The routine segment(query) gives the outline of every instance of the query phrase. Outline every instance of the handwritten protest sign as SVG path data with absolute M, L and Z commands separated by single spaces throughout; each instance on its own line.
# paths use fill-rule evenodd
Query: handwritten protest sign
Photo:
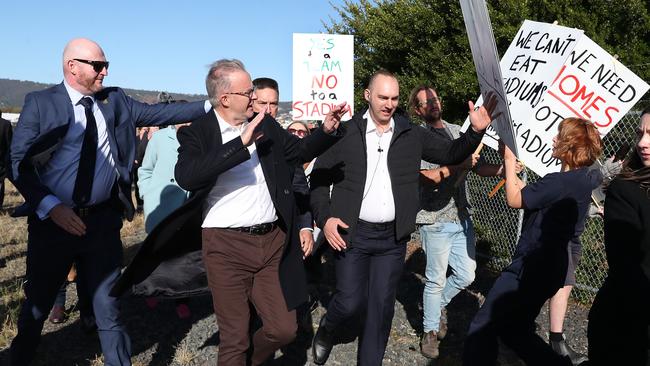
M 346 111 L 342 119 L 351 119 L 354 104 L 353 85 L 354 66 L 353 61 L 353 35 L 307 34 L 297 34 L 293 35 L 293 93 L 292 114 L 294 120 L 323 120 L 326 114 L 335 106 L 347 101 Z
M 582 35 L 582 30 L 543 23 L 525 20 L 500 62 L 501 71 L 506 95 L 508 100 L 513 126 L 520 125 L 522 120 L 529 119 L 535 108 L 540 102 L 553 81 L 555 73 L 560 69 Z M 491 125 L 487 130 L 483 143 L 497 150 L 498 140 L 497 132 Z M 467 118 L 462 128 L 463 132 L 469 127 L 469 118 Z M 478 98 L 476 105 L 482 105 L 482 97 Z M 518 148 L 522 147 L 518 143 Z
M 554 73 L 554 81 L 541 102 L 536 107 L 533 113 L 526 122 L 515 126 L 516 133 L 522 161 L 530 168 L 541 176 L 561 170 L 561 165 L 558 159 L 552 157 L 552 139 L 557 133 L 559 123 L 565 118 L 572 117 L 584 118 L 593 121 L 602 136 L 606 135 L 649 89 L 649 85 L 637 76 L 607 52 L 586 36 L 582 36 L 579 40 L 563 66 Z
M 582 30 L 525 20 L 500 63 L 506 94 L 513 119 L 513 124 L 520 160 L 528 167 L 541 176 L 561 170 L 561 162 L 552 156 L 552 140 L 557 133 L 559 122 L 568 117 L 577 117 L 592 120 L 598 128 L 601 136 L 605 136 L 648 90 L 649 86 L 618 61 L 585 35 Z M 483 142 L 496 149 L 497 132 L 489 127 Z M 463 131 L 470 126 L 468 118 L 463 126 Z M 483 101 L 479 98 L 477 106 Z
M 461 7 L 477 74 L 481 93 L 484 98 L 490 94 L 496 96 L 497 102 L 493 115 L 498 116 L 492 120 L 492 126 L 502 141 L 517 155 L 517 148 L 514 136 L 513 125 L 507 103 L 506 94 L 502 81 L 501 69 L 487 8 L 484 0 L 460 0 Z

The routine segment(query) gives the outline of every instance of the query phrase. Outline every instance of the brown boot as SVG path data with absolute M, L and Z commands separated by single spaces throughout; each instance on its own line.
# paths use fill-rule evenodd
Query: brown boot
M 437 335 L 435 331 L 430 331 L 423 334 L 420 342 L 420 346 L 422 355 L 430 359 L 436 359 L 439 355 L 439 341 Z

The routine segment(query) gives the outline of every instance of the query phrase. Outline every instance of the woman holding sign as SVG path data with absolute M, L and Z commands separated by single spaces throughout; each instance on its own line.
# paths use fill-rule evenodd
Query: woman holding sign
M 600 136 L 595 126 L 589 121 L 576 118 L 567 118 L 560 123 L 558 135 L 553 139 L 553 156 L 562 162 L 562 172 L 548 174 L 537 182 L 527 185 L 517 177 L 515 171 L 516 157 L 505 145 L 502 150 L 506 177 L 506 201 L 511 208 L 524 208 L 524 218 L 521 235 L 511 264 L 504 269 L 487 296 L 485 302 L 472 321 L 465 343 L 464 365 L 494 365 L 498 355 L 498 337 L 515 352 L 528 365 L 572 365 L 569 358 L 556 354 L 548 344 L 535 333 L 535 320 L 546 300 L 555 294 L 564 285 L 568 264 L 568 244 L 579 243 L 579 237 L 583 230 L 592 191 L 602 182 L 602 177 L 598 171 L 588 169 L 600 155 L 602 150 Z
M 650 107 L 642 112 L 640 125 L 637 131 L 636 151 L 624 164 L 623 169 L 607 188 L 604 218 L 605 248 L 609 267 L 607 279 L 597 294 L 589 314 L 588 338 L 589 342 L 589 357 L 592 365 L 650 365 L 649 339 L 650 335 L 650 133 Z

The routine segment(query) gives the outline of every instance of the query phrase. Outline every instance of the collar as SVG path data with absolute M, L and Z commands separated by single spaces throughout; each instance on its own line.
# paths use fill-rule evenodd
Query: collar
M 368 134 L 371 132 L 377 133 L 377 129 L 376 124 L 372 118 L 373 117 L 369 114 L 369 108 L 364 114 L 362 118 L 366 120 L 367 121 L 366 134 Z M 390 132 L 394 131 L 395 123 L 394 118 L 392 115 L 391 118 L 389 122 L 389 128 L 384 131 L 385 132 Z
M 217 118 L 220 130 L 222 134 L 226 132 L 236 132 L 241 133 L 246 126 L 247 126 L 249 122 L 247 121 L 238 126 L 233 126 L 227 122 L 225 120 L 216 110 L 217 109 L 213 109 L 214 112 Z
M 72 104 L 76 106 L 83 97 L 88 97 L 92 99 L 93 103 L 95 102 L 95 98 L 93 94 L 88 96 L 84 95 L 70 86 L 67 82 L 68 81 L 64 80 L 63 83 L 70 99 L 72 103 Z

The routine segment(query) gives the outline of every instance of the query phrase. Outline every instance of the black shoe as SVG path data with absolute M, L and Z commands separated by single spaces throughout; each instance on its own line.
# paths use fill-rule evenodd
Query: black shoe
M 579 365 L 589 359 L 584 355 L 574 351 L 571 347 L 567 344 L 563 335 L 563 339 L 559 341 L 555 341 L 551 340 L 549 343 L 552 349 L 559 355 L 569 357 L 573 365 Z
M 328 331 L 325 326 L 325 321 L 326 315 L 323 316 L 320 321 L 318 329 L 314 337 L 312 342 L 312 346 L 313 360 L 315 364 L 320 365 L 324 365 L 328 358 L 333 347 L 333 332 Z

